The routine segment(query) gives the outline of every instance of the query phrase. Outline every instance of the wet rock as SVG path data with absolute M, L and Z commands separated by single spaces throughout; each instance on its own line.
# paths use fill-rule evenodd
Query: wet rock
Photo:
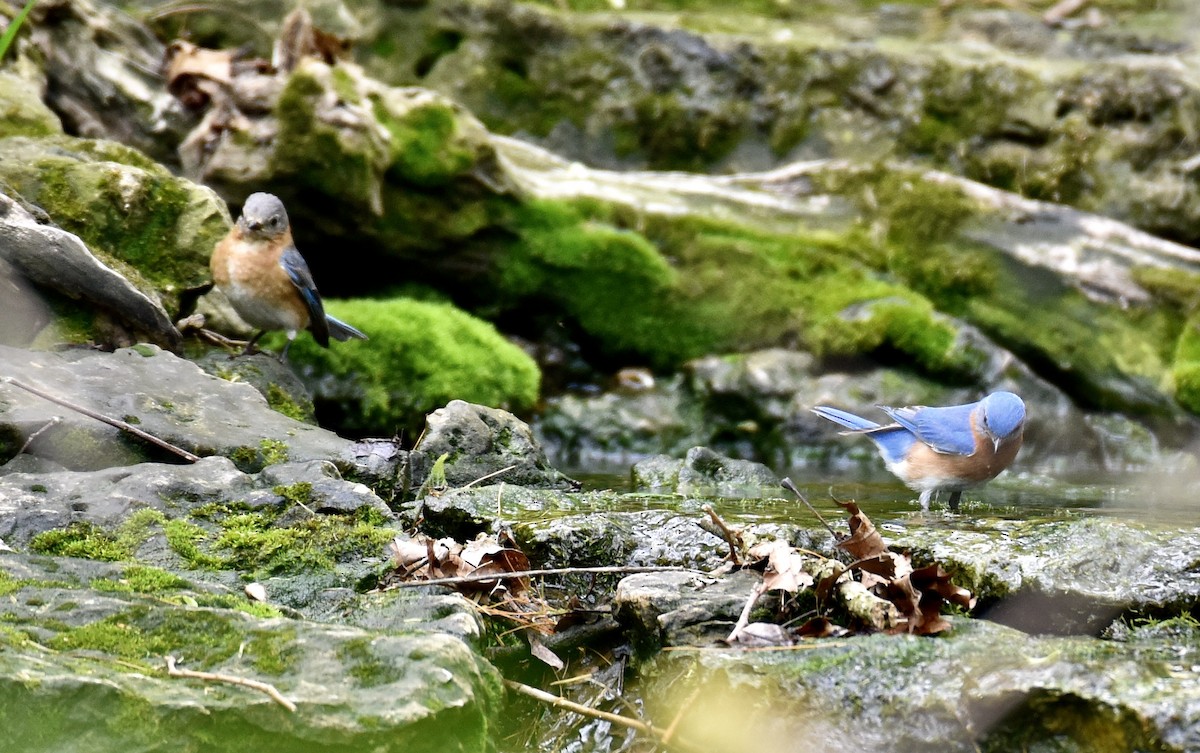
M 501 481 L 536 488 L 579 489 L 579 484 L 550 466 L 544 452 L 527 425 L 506 411 L 468 403 L 461 400 L 455 400 L 427 416 L 426 430 L 415 449 L 434 459 L 446 454 L 445 481 L 449 486 L 463 486 L 486 478 L 493 483 Z
M 1040 745 L 1051 739 L 1068 750 L 1087 750 L 1099 745 L 1116 745 L 1115 750 L 1190 750 L 1200 744 L 1200 691 L 1194 673 L 1179 668 L 1191 664 L 1197 650 L 1194 641 L 1178 646 L 1150 639 L 1143 643 L 1120 644 L 1079 638 L 1037 638 L 986 621 L 955 618 L 951 635 L 937 639 L 880 635 L 844 641 L 804 644 L 803 650 L 780 652 L 711 651 L 663 653 L 642 670 L 646 679 L 638 690 L 657 718 L 679 718 L 679 740 L 704 740 L 709 750 L 786 750 L 800 737 L 828 751 L 1011 750 Z
M 44 76 L 47 105 L 60 117 L 69 132 L 91 138 L 111 139 L 134 147 L 169 165 L 177 162 L 175 147 L 195 119 L 163 87 L 160 71 L 164 57 L 164 47 L 143 24 L 109 4 L 80 0 L 68 0 L 34 8 L 27 20 L 28 33 L 18 37 L 17 51 Z
M 35 84 L 13 73 L 5 72 L 0 74 L 0 120 L 3 124 L 0 128 L 0 138 L 14 135 L 33 136 L 49 135 L 62 132 L 62 127 L 57 116 L 42 102 Z
M 636 463 L 632 470 L 632 481 L 635 488 L 660 491 L 665 490 L 687 495 L 710 495 L 728 497 L 759 496 L 768 488 L 772 493 L 778 490 L 779 478 L 766 466 L 756 462 L 725 457 L 705 447 L 694 447 L 688 451 L 683 460 L 659 456 Z
M 703 423 L 704 416 L 682 387 L 682 378 L 658 380 L 651 389 L 634 392 L 615 390 L 596 395 L 566 394 L 549 397 L 533 422 L 535 434 L 556 460 L 582 466 L 625 463 L 660 453 L 677 455 L 710 439 L 710 431 Z
M 33 214 L 29 205 L 0 192 L 0 230 L 6 241 L 0 249 L 0 280 L 10 304 L 0 328 L 0 341 L 8 345 L 27 346 L 59 319 L 45 299 L 48 292 L 67 299 L 83 299 L 94 317 L 92 329 L 108 333 L 100 339 L 121 344 L 131 344 L 141 338 L 168 348 L 178 347 L 181 336 L 159 300 L 134 286 L 124 276 L 96 257 L 78 237 L 51 224 L 46 216 Z
M 888 540 L 896 548 L 912 551 L 919 561 L 940 561 L 955 573 L 955 581 L 977 592 L 987 618 L 1038 634 L 1098 634 L 1120 617 L 1139 614 L 1171 615 L 1188 612 L 1200 601 L 1200 580 L 1191 568 L 1195 552 L 1200 550 L 1200 532 L 1193 528 L 1143 523 L 1117 518 L 1096 517 L 1083 519 L 1010 521 L 998 519 L 978 521 L 951 532 L 914 526 Z
M 184 292 L 211 282 L 208 261 L 214 245 L 232 225 L 224 202 L 209 188 L 178 177 L 143 154 L 119 143 L 58 136 L 14 137 L 0 139 L 0 179 L 29 202 L 42 208 L 53 223 L 76 235 L 109 266 L 119 269 L 135 286 L 175 316 L 180 312 Z M 69 299 L 87 298 L 90 280 L 77 276 L 55 288 Z M 31 249 L 43 266 L 52 266 L 56 260 L 51 243 L 42 249 Z
M 67 351 L 60 353 L 27 351 L 0 346 L 0 360 L 9 376 L 93 411 L 135 425 L 157 437 L 199 455 L 221 454 L 232 459 L 240 468 L 251 472 L 285 460 L 330 460 L 347 469 L 352 465 L 347 455 L 350 443 L 323 429 L 296 421 L 270 409 L 267 400 L 249 385 L 229 382 L 206 374 L 194 364 L 150 345 L 110 352 Z M 24 451 L 59 463 L 73 470 L 90 470 L 131 464 L 141 460 L 174 457 L 113 427 L 43 399 L 9 384 L 0 386 L 5 401 L 1 419 L 0 459 L 7 460 L 17 454 L 30 436 L 59 416 L 61 420 L 34 439 Z
M 428 493 L 401 507 L 401 514 L 412 519 L 423 519 L 427 532 L 435 536 L 448 536 L 461 540 L 474 538 L 476 534 L 533 515 L 555 515 L 585 509 L 611 499 L 611 495 L 587 493 L 569 493 L 558 490 L 530 488 L 504 484 L 481 485 L 464 488 L 452 488 Z
M 210 457 L 193 464 L 175 465 L 144 463 L 95 471 L 37 473 L 8 473 L 0 478 L 0 535 L 13 546 L 26 547 L 37 534 L 74 525 L 83 531 L 117 528 L 138 511 L 155 510 L 167 518 L 188 517 L 199 508 L 228 505 L 249 511 L 293 505 L 303 510 L 305 515 L 360 512 L 370 508 L 383 520 L 391 515 L 387 507 L 365 485 L 341 480 L 332 464 L 326 462 L 288 463 L 272 466 L 255 476 L 241 472 L 225 457 Z M 131 541 L 127 555 L 132 555 L 140 541 Z
M 713 578 L 694 573 L 636 573 L 621 580 L 613 599 L 612 607 L 614 616 L 630 632 L 635 644 L 643 650 L 652 650 L 663 646 L 708 645 L 729 635 L 749 596 L 761 578 L 752 572 L 739 572 L 725 577 Z
M 485 750 L 500 695 L 499 676 L 460 639 L 440 633 L 392 633 L 270 616 L 271 608 L 249 603 L 244 597 L 215 593 L 164 572 L 141 567 L 0 555 L 0 580 L 7 595 L 7 628 L 0 653 L 1 715 L 13 743 L 31 751 L 56 751 L 65 745 L 88 751 L 158 744 L 164 725 L 176 729 L 175 739 L 217 750 L 233 750 L 247 744 L 283 751 L 311 751 L 315 746 L 386 751 Z M 230 675 L 271 684 L 298 709 L 291 714 L 262 692 L 225 683 L 167 676 L 162 670 L 165 655 L 176 657 L 184 669 Z M 65 703 L 76 709 L 67 719 L 50 711 Z

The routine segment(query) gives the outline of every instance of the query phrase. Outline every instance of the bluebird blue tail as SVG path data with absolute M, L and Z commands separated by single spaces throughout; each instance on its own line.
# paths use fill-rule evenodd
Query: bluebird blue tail
M 343 342 L 353 339 L 368 339 L 366 335 L 354 327 L 330 315 L 326 314 L 326 320 L 330 336 L 337 341 Z
M 825 406 L 817 406 L 812 412 L 849 430 L 843 434 L 864 434 L 876 444 L 889 470 L 911 488 L 920 492 L 921 505 L 927 510 L 931 494 L 941 491 L 950 491 L 950 509 L 957 509 L 962 490 L 989 481 L 1012 464 L 1022 443 L 1026 413 L 1023 401 L 1014 393 L 1001 391 L 989 395 L 976 403 L 943 407 L 880 407 L 895 423 L 883 425 L 842 410 Z

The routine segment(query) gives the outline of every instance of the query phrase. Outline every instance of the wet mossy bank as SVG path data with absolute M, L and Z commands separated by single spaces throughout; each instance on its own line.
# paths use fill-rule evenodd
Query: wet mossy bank
M 810 352 L 829 370 L 888 366 L 977 392 L 1037 376 L 1088 410 L 1113 410 L 1177 422 L 1176 385 L 1184 408 L 1192 405 L 1186 323 L 1192 305 L 1185 274 L 1200 265 L 1186 254 L 1144 254 L 1133 264 L 1113 253 L 1119 285 L 1094 289 L 1097 279 L 1043 262 L 1091 238 L 1064 234 L 1031 259 L 1014 251 L 1029 220 L 986 205 L 966 188 L 893 164 L 813 169 L 789 181 L 766 174 L 734 181 L 662 174 L 624 174 L 562 168 L 553 156 L 494 137 L 464 107 L 428 90 L 385 87 L 352 65 L 305 60 L 290 72 L 249 74 L 243 85 L 268 93 L 238 119 L 215 130 L 200 123 L 180 148 L 187 168 L 235 202 L 259 187 L 275 190 L 290 207 L 297 239 L 326 297 L 343 300 L 378 332 L 372 340 L 317 351 L 300 342 L 294 353 L 323 418 L 347 429 L 384 435 L 417 426 L 423 413 L 454 396 L 527 410 L 538 397 L 539 377 L 528 357 L 503 343 L 501 336 L 518 336 L 547 370 L 542 395 L 568 385 L 594 385 L 621 366 L 636 365 L 668 373 L 701 356 L 781 345 Z M 172 320 L 193 300 L 183 293 L 205 276 L 204 259 L 188 252 L 170 259 L 130 258 L 131 276 L 147 279 Z M 123 227 L 65 206 L 46 209 L 71 220 L 97 247 L 144 248 L 145 228 L 182 227 L 181 220 L 139 218 Z M 90 141 L 71 141 L 77 172 L 108 176 L 112 161 L 138 162 L 136 152 L 89 157 Z M 23 189 L 49 204 L 45 167 L 18 171 Z M 238 331 L 214 296 L 200 306 L 219 330 Z M 209 241 L 229 225 L 227 217 L 206 218 Z M 495 324 L 496 334 L 458 314 L 450 305 Z M 430 367 L 456 353 L 453 378 Z M 105 333 L 76 327 L 74 336 L 104 340 Z M 174 283 L 153 276 L 185 265 Z M 88 237 L 86 230 L 114 229 L 120 237 Z M 103 196 L 120 197 L 120 185 L 104 184 Z M 512 13 L 538 16 L 544 12 L 519 6 Z M 188 183 L 172 177 L 171 192 Z

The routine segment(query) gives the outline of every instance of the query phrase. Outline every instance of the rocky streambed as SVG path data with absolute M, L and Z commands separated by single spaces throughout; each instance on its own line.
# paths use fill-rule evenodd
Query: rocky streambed
M 212 376 L 160 349 L 48 353 L 5 348 L 0 355 L 20 384 L 36 371 L 42 385 L 84 409 L 123 420 L 203 458 L 190 464 L 113 427 L 5 383 L 0 424 L 7 436 L 43 432 L 9 460 L 0 479 L 1 709 L 9 739 L 26 750 L 162 749 L 233 750 L 259 744 L 275 750 L 520 750 L 535 746 L 619 751 L 655 744 L 678 750 L 791 750 L 800 737 L 825 750 L 877 749 L 1012 750 L 1051 744 L 1062 750 L 1195 750 L 1200 744 L 1200 627 L 1195 620 L 1200 527 L 1161 496 L 1158 511 L 1133 516 L 1131 505 L 1153 499 L 1147 488 L 1119 493 L 1122 511 L 1063 495 L 1033 471 L 1007 482 L 1041 505 L 1005 504 L 1003 491 L 979 493 L 962 514 L 924 514 L 889 488 L 890 504 L 862 503 L 891 547 L 921 565 L 937 561 L 977 598 L 974 609 L 949 615 L 949 629 L 933 637 L 862 629 L 839 636 L 768 642 L 757 648 L 724 643 L 763 572 L 722 568 L 731 546 L 704 509 L 710 506 L 749 543 L 776 540 L 829 559 L 840 556 L 834 539 L 800 503 L 785 497 L 770 469 L 702 448 L 637 464 L 631 491 L 584 490 L 550 465 L 529 427 L 505 412 L 456 401 L 430 416 L 426 434 L 411 452 L 384 440 L 351 442 L 270 409 L 267 398 L 245 382 Z M 516 625 L 481 594 L 445 586 L 397 587 L 393 542 L 423 535 L 466 541 L 502 531 L 534 568 L 575 571 L 529 579 L 532 592 L 557 611 L 550 630 Z M 554 708 L 514 691 L 514 681 L 649 725 L 640 730 Z M 753 624 L 779 623 L 790 597 L 772 590 L 754 606 Z M 836 529 L 845 530 L 813 467 L 810 479 L 794 474 Z M 811 609 L 849 624 L 843 609 L 814 602 Z M 585 573 L 595 567 L 647 568 L 650 572 Z M 244 361 L 270 368 L 268 355 Z

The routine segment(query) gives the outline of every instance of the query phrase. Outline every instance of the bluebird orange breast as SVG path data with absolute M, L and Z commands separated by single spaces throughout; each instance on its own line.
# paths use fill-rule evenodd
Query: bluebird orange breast
M 248 241 L 235 229 L 216 247 L 211 260 L 211 269 L 215 283 L 225 294 L 241 318 L 256 329 L 297 331 L 307 328 L 310 315 L 295 286 L 279 263 L 279 256 L 283 246 L 280 242 Z

